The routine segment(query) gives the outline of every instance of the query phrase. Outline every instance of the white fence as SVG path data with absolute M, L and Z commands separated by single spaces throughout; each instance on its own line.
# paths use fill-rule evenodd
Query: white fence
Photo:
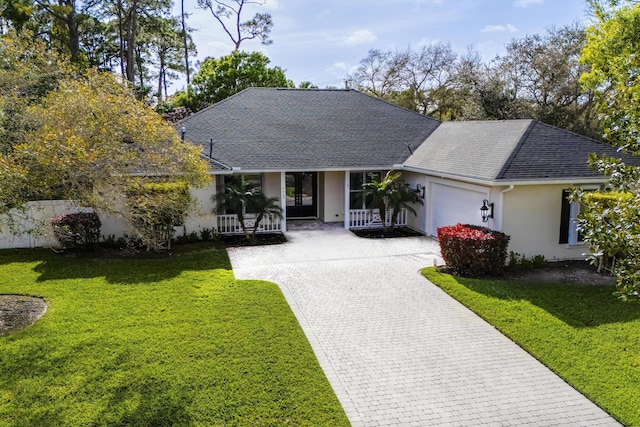
M 242 228 L 238 219 L 237 215 L 233 214 L 234 215 L 217 215 L 217 229 L 220 234 L 224 235 L 239 234 L 243 233 Z M 256 233 L 260 233 L 281 232 L 281 221 L 279 218 L 270 216 L 264 216 L 260 222 Z M 255 227 L 255 217 L 245 217 L 244 222 L 246 229 L 252 232 Z
M 47 201 L 28 202 L 23 210 L 13 209 L 6 215 L 0 216 L 0 249 L 17 248 L 28 248 L 57 246 L 58 243 L 54 236 L 50 222 L 52 217 L 67 213 L 74 213 L 88 210 L 80 207 L 75 202 L 62 200 L 53 200 Z
M 371 210 L 369 209 L 357 209 L 349 211 L 349 227 L 355 229 L 380 228 L 384 226 L 378 209 Z M 406 209 L 402 209 L 398 215 L 396 226 L 407 226 L 407 217 L 408 217 Z M 391 211 L 387 210 L 385 221 L 387 227 L 391 225 Z

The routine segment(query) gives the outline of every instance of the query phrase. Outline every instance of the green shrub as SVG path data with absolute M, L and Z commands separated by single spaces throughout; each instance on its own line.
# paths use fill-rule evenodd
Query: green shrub
M 479 226 L 458 224 L 454 226 L 439 227 L 437 233 L 443 258 L 448 268 L 453 272 L 462 276 L 481 276 L 501 273 L 504 269 L 507 257 L 507 248 L 510 237 L 503 233 Z

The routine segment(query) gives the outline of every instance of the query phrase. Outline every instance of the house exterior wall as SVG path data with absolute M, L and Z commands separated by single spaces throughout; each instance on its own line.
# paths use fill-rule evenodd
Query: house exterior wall
M 269 172 L 263 174 L 263 191 L 266 196 L 272 198 L 276 198 L 280 201 L 281 193 L 281 185 L 285 185 L 281 183 L 281 172 Z
M 324 222 L 344 222 L 345 216 L 345 171 L 330 171 L 319 174 L 319 192 L 318 196 L 319 206 L 319 213 L 320 219 Z
M 588 252 L 588 247 L 581 245 L 573 246 L 559 243 L 562 199 L 562 191 L 570 185 L 531 185 L 529 186 L 517 186 L 513 189 L 504 193 L 504 215 L 502 231 L 511 237 L 509 250 L 529 257 L 537 255 L 544 255 L 547 260 L 554 261 L 586 258 L 583 254 Z
M 427 196 L 425 190 L 425 199 L 422 200 L 423 204 L 416 203 L 412 205 L 416 212 L 415 216 L 411 211 L 407 211 L 407 225 L 411 228 L 422 232 L 426 232 L 426 204 Z M 426 188 L 427 182 L 427 178 L 425 175 L 407 171 L 403 171 L 400 179 L 409 185 L 413 189 L 417 188 L 418 184 L 422 187 Z

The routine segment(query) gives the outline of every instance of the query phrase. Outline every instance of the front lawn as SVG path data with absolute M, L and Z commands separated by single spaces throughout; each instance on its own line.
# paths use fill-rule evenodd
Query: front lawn
M 611 286 L 595 286 L 549 283 L 528 283 L 513 281 L 470 279 L 461 278 L 439 273 L 432 267 L 422 271 L 426 278 L 479 315 L 555 372 L 566 381 L 625 425 L 640 427 L 640 305 L 619 302 L 612 294 L 615 288 Z
M 293 314 L 276 285 L 267 282 L 235 280 L 225 250 L 218 246 L 203 244 L 178 248 L 172 257 L 153 259 L 93 259 L 64 257 L 45 250 L 0 250 L 0 294 L 24 294 L 44 297 L 49 306 L 47 313 L 31 328 L 0 338 L 0 426 L 155 425 L 187 426 L 349 425 L 346 417 Z

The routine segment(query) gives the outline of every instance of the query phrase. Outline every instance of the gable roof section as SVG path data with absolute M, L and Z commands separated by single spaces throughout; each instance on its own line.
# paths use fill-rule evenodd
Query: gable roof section
M 426 172 L 490 182 L 513 182 L 594 179 L 604 178 L 588 166 L 588 155 L 592 152 L 610 157 L 621 158 L 629 164 L 640 165 L 640 159 L 620 152 L 608 144 L 561 129 L 532 120 L 510 120 L 506 121 L 444 122 L 404 164 L 409 167 Z
M 439 174 L 456 176 L 489 181 L 494 180 L 499 172 L 510 157 L 532 121 L 528 120 L 512 120 L 508 121 L 478 121 L 448 122 L 442 123 L 405 163 L 407 166 Z
M 410 156 L 410 148 L 414 150 L 438 127 L 438 121 L 353 90 L 328 90 L 249 88 L 185 119 L 178 126 L 186 126 L 186 140 L 203 147 L 203 153 L 208 155 L 210 138 L 214 140 L 212 157 L 217 162 L 213 169 L 220 164 L 245 170 L 312 170 L 368 167 L 385 169 L 404 162 Z
M 609 157 L 622 158 L 627 164 L 640 165 L 640 158 L 619 151 L 614 147 L 604 142 L 586 137 L 539 122 L 533 121 L 511 158 L 503 167 L 496 176 L 496 180 L 532 180 L 580 178 L 589 179 L 603 177 L 588 165 L 589 153 L 595 153 Z

